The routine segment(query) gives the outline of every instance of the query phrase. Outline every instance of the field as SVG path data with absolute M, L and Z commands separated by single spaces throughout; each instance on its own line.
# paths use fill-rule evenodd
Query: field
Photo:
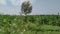
M 0 34 L 21 34 L 21 30 L 23 30 L 22 25 L 26 26 L 23 28 L 25 28 L 25 32 L 22 33 L 24 34 L 60 34 L 60 16 L 58 15 L 30 15 L 26 16 L 26 19 L 25 21 L 24 18 L 25 16 L 14 16 L 4 15 L 0 15 Z M 25 24 L 21 24 L 24 23 L 25 22 Z

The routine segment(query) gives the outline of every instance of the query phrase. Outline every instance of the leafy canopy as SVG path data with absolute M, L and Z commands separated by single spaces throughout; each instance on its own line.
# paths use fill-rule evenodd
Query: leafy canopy
M 22 13 L 26 15 L 27 14 L 32 12 L 32 6 L 30 2 L 28 1 L 26 1 L 22 3 L 21 9 Z

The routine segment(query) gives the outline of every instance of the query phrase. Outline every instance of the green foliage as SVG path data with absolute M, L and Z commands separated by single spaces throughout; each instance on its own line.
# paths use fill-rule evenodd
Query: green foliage
M 27 21 L 27 24 L 26 22 L 25 26 L 26 32 L 25 30 L 24 34 L 60 34 L 60 16 L 54 15 L 39 15 L 41 16 L 37 15 L 35 16 L 26 16 Z M 20 34 L 22 29 L 22 23 L 24 22 L 24 18 L 25 16 L 14 16 L 4 15 L 6 16 L 1 15 L 0 18 L 0 34 Z
M 35 18 L 31 16 L 29 17 L 27 17 L 27 21 L 33 23 L 35 22 Z
M 32 12 L 32 7 L 30 2 L 28 1 L 27 3 L 26 1 L 22 3 L 21 9 L 22 13 L 26 15 L 27 14 Z

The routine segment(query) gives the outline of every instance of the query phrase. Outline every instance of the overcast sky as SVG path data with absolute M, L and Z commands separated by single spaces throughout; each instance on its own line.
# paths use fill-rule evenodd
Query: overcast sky
M 31 3 L 33 7 L 32 13 L 30 14 L 58 14 L 58 11 L 60 14 L 60 0 L 30 0 Z M 16 15 L 14 14 L 19 15 L 19 13 L 21 10 L 20 11 L 22 2 L 26 1 L 28 0 L 0 0 L 0 13 L 3 14 L 7 14 L 14 15 L 12 14 Z

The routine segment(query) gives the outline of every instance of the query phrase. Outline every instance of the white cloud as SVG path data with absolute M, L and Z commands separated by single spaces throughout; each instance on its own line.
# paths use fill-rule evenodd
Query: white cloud
M 25 1 L 29 1 L 27 0 L 20 0 L 21 3 Z
M 13 4 L 11 5 L 18 6 L 20 5 L 20 0 L 11 0 L 9 1 Z
M 29 0 L 10 0 L 11 3 L 16 6 L 19 6 L 23 3 L 21 2 L 27 1 Z M 30 1 L 31 1 L 32 0 L 30 0 Z
M 19 15 L 19 10 L 20 12 L 19 8 L 15 7 L 1 7 L 0 10 L 0 14 L 4 14 L 15 15 Z
M 6 5 L 6 3 L 7 5 L 6 0 L 0 0 L 0 4 Z
M 12 5 L 17 6 L 19 6 L 23 3 L 21 2 L 27 1 L 29 0 L 9 0 L 12 4 Z M 7 5 L 8 0 L 0 0 L 0 4 Z M 30 1 L 31 1 L 32 0 L 30 0 Z

